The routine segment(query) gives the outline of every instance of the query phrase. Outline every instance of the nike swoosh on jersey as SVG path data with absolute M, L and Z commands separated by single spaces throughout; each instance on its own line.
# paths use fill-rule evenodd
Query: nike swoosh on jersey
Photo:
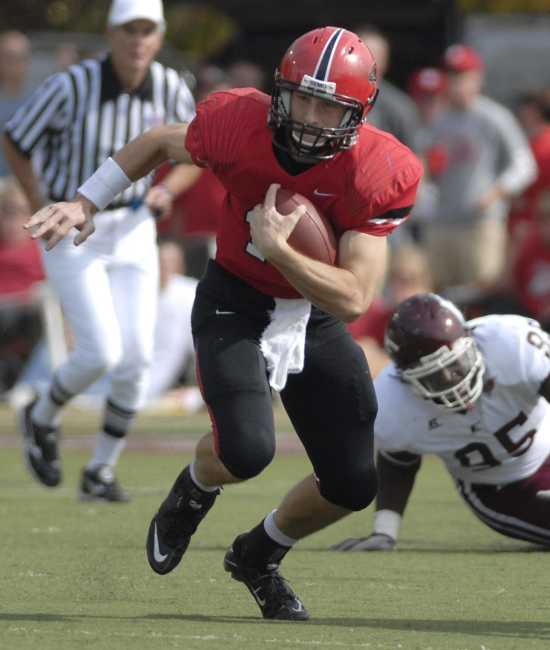
M 316 188 L 313 192 L 314 195 L 322 197 L 333 197 L 338 196 L 334 193 L 330 193 L 322 192 L 317 189 Z
M 157 531 L 157 526 L 155 521 L 154 532 L 154 544 L 153 553 L 155 561 L 161 563 L 165 561 L 169 554 L 164 554 L 160 553 L 160 549 L 158 540 Z

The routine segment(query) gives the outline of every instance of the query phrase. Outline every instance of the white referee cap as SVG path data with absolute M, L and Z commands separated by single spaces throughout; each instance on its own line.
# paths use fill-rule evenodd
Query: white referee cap
M 132 21 L 141 19 L 148 20 L 158 25 L 161 30 L 165 30 L 165 23 L 163 9 L 162 0 L 113 0 L 110 9 L 107 21 L 108 26 L 113 27 L 122 25 Z

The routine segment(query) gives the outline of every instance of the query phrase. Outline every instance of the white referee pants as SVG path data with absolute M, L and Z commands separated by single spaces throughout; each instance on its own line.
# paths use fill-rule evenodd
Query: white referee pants
M 48 280 L 59 298 L 73 338 L 72 347 L 68 360 L 56 370 L 57 377 L 64 388 L 73 394 L 79 394 L 106 372 L 112 372 L 112 388 L 109 397 L 117 406 L 133 411 L 143 406 L 147 389 L 148 372 L 152 359 L 158 292 L 158 259 L 155 222 L 145 207 L 136 211 L 124 208 L 100 213 L 95 216 L 96 231 L 86 242 L 75 248 L 72 236 L 68 236 L 49 252 L 43 251 L 43 259 Z

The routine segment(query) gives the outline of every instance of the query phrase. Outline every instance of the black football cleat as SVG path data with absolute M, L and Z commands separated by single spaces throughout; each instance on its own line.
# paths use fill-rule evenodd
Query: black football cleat
M 23 452 L 27 466 L 34 478 L 47 487 L 56 487 L 61 483 L 62 475 L 58 449 L 59 428 L 55 427 L 39 426 L 32 421 L 31 414 L 32 409 L 37 400 L 35 399 L 18 412 L 18 425 L 23 437 Z
M 224 560 L 224 569 L 231 574 L 232 578 L 245 584 L 261 610 L 263 618 L 267 619 L 297 621 L 309 620 L 309 614 L 301 600 L 292 589 L 287 581 L 279 572 L 279 563 L 268 564 L 262 568 L 247 566 L 243 551 L 242 539 L 246 535 L 239 535 L 226 553 Z
M 113 503 L 124 503 L 130 501 L 130 496 L 121 486 L 114 475 L 112 468 L 106 464 L 93 469 L 83 468 L 81 475 L 79 494 L 80 501 L 101 501 Z
M 177 566 L 188 547 L 191 537 L 204 517 L 213 505 L 220 491 L 210 492 L 205 492 L 201 490 L 192 482 L 189 465 L 179 475 L 169 493 L 150 523 L 146 544 L 147 557 L 152 570 L 161 575 L 167 574 Z

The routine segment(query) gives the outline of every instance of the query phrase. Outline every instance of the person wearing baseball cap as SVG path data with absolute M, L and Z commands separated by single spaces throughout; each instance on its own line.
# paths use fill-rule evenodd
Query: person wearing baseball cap
M 445 51 L 443 59 L 444 61 L 444 66 L 449 73 L 460 73 L 472 71 L 483 71 L 484 67 L 484 63 L 480 56 L 472 47 L 461 44 L 455 44 L 448 47 Z
M 162 0 L 113 0 L 107 19 L 107 37 L 111 51 L 111 58 L 115 72 L 124 86 L 131 91 L 145 80 L 149 74 L 150 67 L 156 55 L 162 47 L 165 27 Z
M 448 81 L 448 93 L 451 104 L 464 109 L 471 105 L 480 94 L 484 79 L 484 63 L 481 57 L 472 47 L 462 44 L 453 44 L 446 49 L 443 56 L 443 68 L 446 73 Z
M 407 89 L 410 95 L 415 99 L 427 96 L 433 96 L 442 94 L 446 90 L 447 80 L 445 72 L 438 68 L 432 67 L 426 67 L 415 70 L 408 79 Z
M 416 104 L 419 120 L 418 127 L 415 133 L 415 145 L 416 151 L 424 153 L 431 138 L 430 127 L 445 107 L 446 103 L 447 76 L 444 70 L 434 67 L 424 67 L 414 71 L 409 78 L 407 85 L 407 91 Z
M 536 175 L 536 167 L 527 142 L 517 121 L 507 108 L 481 92 L 485 74 L 484 61 L 478 52 L 468 45 L 457 43 L 448 47 L 443 54 L 442 66 L 448 79 L 446 94 L 447 106 L 431 126 L 431 144 L 427 155 L 428 167 L 437 192 L 436 218 L 427 223 L 424 232 L 426 245 L 438 289 L 445 289 L 459 285 L 487 286 L 497 281 L 504 271 L 506 259 L 506 235 L 505 222 L 508 212 L 510 199 L 528 186 Z
M 107 23 L 109 27 L 117 27 L 136 20 L 148 20 L 156 25 L 160 31 L 165 31 L 165 25 L 163 6 L 161 0 L 113 0 L 108 16 Z
M 78 249 L 66 247 L 42 253 L 47 279 L 62 303 L 64 314 L 74 338 L 74 346 L 65 362 L 55 369 L 47 387 L 20 411 L 18 419 L 31 476 L 48 488 L 56 488 L 63 480 L 59 443 L 62 411 L 70 400 L 85 392 L 97 379 L 109 373 L 111 378 L 92 457 L 82 469 L 78 493 L 81 499 L 124 503 L 130 497 L 115 478 L 115 469 L 133 421 L 145 400 L 153 350 L 159 279 L 155 219 L 168 209 L 176 192 L 193 184 L 199 172 L 194 166 L 175 166 L 160 186 L 150 188 L 148 179 L 139 180 L 101 208 L 95 245 Z M 34 210 L 55 199 L 70 200 L 88 174 L 130 140 L 158 124 L 192 121 L 195 111 L 192 93 L 177 71 L 154 60 L 163 43 L 165 24 L 161 0 L 113 0 L 106 20 L 109 51 L 99 59 L 89 59 L 74 64 L 46 80 L 6 123 L 6 157 Z M 32 167 L 32 154 L 41 146 L 49 153 L 42 169 Z

